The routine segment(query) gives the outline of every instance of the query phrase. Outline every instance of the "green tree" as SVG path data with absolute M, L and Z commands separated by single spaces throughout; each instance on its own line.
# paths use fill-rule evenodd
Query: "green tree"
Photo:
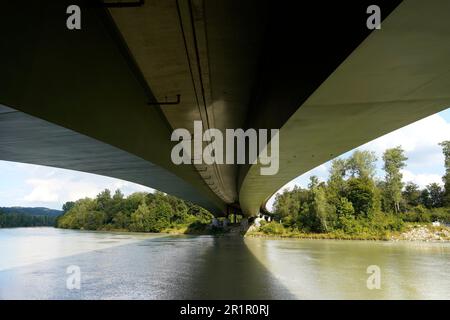
M 64 203 L 62 207 L 63 212 L 65 213 L 69 211 L 69 210 L 75 206 L 75 202 L 71 201 L 67 201 L 69 202 Z
M 329 172 L 328 187 L 328 196 L 331 202 L 337 205 L 340 201 L 341 197 L 345 194 L 346 184 L 345 178 L 347 170 L 347 161 L 343 159 L 334 159 L 331 164 L 331 167 Z
M 319 180 L 317 176 L 313 175 L 314 176 L 310 176 L 310 181 L 308 185 L 308 188 L 311 190 L 315 189 L 319 184 L 320 183 Z
M 113 219 L 114 226 L 119 229 L 128 229 L 130 224 L 130 216 L 129 216 L 125 213 L 121 211 L 120 211 L 116 213 Z
M 300 189 L 295 190 L 297 197 L 294 198 L 298 204 L 299 210 L 297 214 L 293 219 L 298 226 L 308 231 L 317 232 L 325 232 L 329 231 L 333 224 L 333 220 L 335 212 L 334 207 L 328 202 L 325 185 L 319 182 L 318 178 L 315 175 L 310 177 L 309 189 L 306 194 Z
M 280 218 L 284 218 L 290 216 L 295 215 L 299 212 L 301 204 L 296 198 L 295 200 L 295 196 L 296 186 L 293 191 L 284 190 L 282 193 L 276 195 L 274 205 L 274 209 L 276 213 Z
M 112 200 L 111 209 L 114 215 L 119 212 L 123 210 L 124 210 L 124 196 L 122 192 L 118 189 L 117 189 L 112 197 Z
M 429 193 L 430 204 L 432 208 L 436 208 L 444 206 L 443 205 L 443 197 L 444 193 L 441 187 L 436 183 L 432 183 L 428 185 L 427 184 L 428 195 Z
M 348 199 L 344 197 L 341 197 L 336 207 L 336 212 L 338 216 L 354 216 L 355 212 L 352 202 L 348 201 Z
M 421 192 L 418 185 L 412 182 L 408 182 L 405 187 L 403 193 L 403 197 L 405 200 L 407 205 L 411 207 L 414 207 L 420 204 L 420 198 Z
M 101 217 L 95 212 L 99 212 L 96 209 L 96 201 L 88 198 L 84 198 L 76 201 L 74 206 L 67 212 L 58 219 L 58 226 L 64 228 L 96 230 L 100 223 L 103 217 Z
M 444 163 L 445 169 L 445 173 L 442 179 L 444 183 L 444 185 L 443 204 L 447 206 L 450 206 L 450 140 L 448 140 L 440 143 L 439 145 L 442 147 L 445 161 Z
M 424 189 L 421 191 L 420 198 L 420 203 L 425 207 L 429 209 L 432 208 L 432 202 L 430 196 L 429 190 L 428 189 Z
M 374 211 L 377 207 L 377 201 L 379 201 L 376 196 L 375 187 L 373 181 L 367 178 L 350 178 L 347 182 L 347 199 L 351 202 L 354 209 L 356 215 L 367 216 Z
M 325 188 L 321 187 L 317 187 L 312 190 L 314 201 L 313 199 L 312 211 L 315 218 L 314 220 L 318 223 L 313 229 L 320 232 L 327 232 L 330 228 L 328 219 L 330 215 L 334 213 L 332 208 L 327 201 L 326 193 Z
M 391 204 L 392 207 L 396 213 L 400 212 L 400 204 L 402 197 L 402 191 L 403 187 L 402 178 L 402 174 L 400 170 L 406 166 L 405 162 L 407 158 L 404 154 L 404 150 L 399 146 L 395 148 L 388 149 L 384 152 L 383 157 L 384 164 L 383 168 L 386 172 L 385 181 L 385 187 L 386 197 Z
M 170 206 L 167 202 L 159 202 L 154 204 L 150 208 L 150 210 L 147 222 L 147 226 L 146 231 L 155 232 L 160 232 L 164 229 L 170 227 L 170 221 L 172 214 L 172 210 Z
M 349 173 L 352 178 L 358 177 L 364 179 L 372 179 L 375 173 L 376 166 L 375 163 L 377 159 L 374 152 L 365 150 L 362 151 L 356 150 L 347 161 L 347 165 L 346 166 Z
M 146 201 L 142 201 L 142 202 L 136 210 L 136 211 L 131 214 L 130 225 L 130 230 L 138 232 L 141 232 L 150 231 L 147 229 L 150 212 L 149 208 L 145 202 Z
M 97 205 L 96 208 L 97 211 L 105 213 L 106 219 L 106 223 L 111 223 L 114 215 L 113 208 L 113 204 L 111 196 L 111 193 L 109 189 L 106 189 L 97 195 L 96 200 Z

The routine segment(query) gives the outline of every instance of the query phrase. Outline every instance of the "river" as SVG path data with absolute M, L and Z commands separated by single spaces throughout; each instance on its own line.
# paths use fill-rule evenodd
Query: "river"
M 214 237 L 210 236 L 176 236 L 148 234 L 94 232 L 42 228 L 17 228 L 13 229 L 0 229 L 0 299 L 450 299 L 450 243 L 351 241 L 317 240 L 276 240 L 257 238 L 242 238 L 235 236 Z M 79 275 L 79 287 L 68 287 L 66 279 Z M 369 276 L 379 279 L 378 286 L 369 290 L 367 283 Z M 369 266 L 377 268 L 376 274 L 366 273 Z

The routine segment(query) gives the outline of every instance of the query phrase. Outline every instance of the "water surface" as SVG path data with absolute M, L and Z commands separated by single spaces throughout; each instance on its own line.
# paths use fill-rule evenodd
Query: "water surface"
M 110 233 L 64 230 L 49 228 L 19 228 L 15 229 L 0 229 L 0 299 L 245 299 L 450 299 L 450 243 L 375 242 L 319 240 L 276 240 L 253 238 L 198 236 L 176 236 L 126 233 Z M 81 273 L 81 289 L 68 290 L 66 286 L 67 266 L 79 266 Z M 379 266 L 381 273 L 381 289 L 368 290 L 366 283 L 369 276 L 366 272 L 369 265 Z

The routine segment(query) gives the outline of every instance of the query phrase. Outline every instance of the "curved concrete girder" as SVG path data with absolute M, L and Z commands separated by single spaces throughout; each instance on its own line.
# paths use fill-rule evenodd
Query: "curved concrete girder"
M 383 23 L 381 30 L 373 32 L 301 106 L 280 129 L 280 170 L 276 176 L 259 176 L 259 165 L 253 165 L 243 177 L 239 195 L 241 206 L 245 213 L 254 215 L 278 189 L 297 176 L 347 151 L 375 138 L 444 109 L 450 105 L 450 72 L 448 68 L 450 64 L 450 2 L 443 0 L 428 2 L 417 0 L 404 1 Z
M 113 24 L 103 8 L 90 6 L 91 1 L 81 2 L 77 1 L 39 2 L 31 1 L 26 5 L 16 2 L 2 3 L 0 25 L 1 34 L 0 67 L 2 74 L 0 78 L 0 103 L 109 145 L 133 155 L 148 162 L 151 167 L 157 166 L 160 174 L 152 179 L 159 179 L 159 190 L 178 195 L 189 200 L 189 195 L 196 194 L 197 199 L 201 198 L 207 208 L 217 213 L 223 212 L 225 208 L 224 202 L 211 191 L 192 166 L 175 166 L 170 159 L 171 148 L 174 144 L 170 141 L 171 129 L 160 109 L 154 106 L 148 106 L 147 101 L 154 101 L 154 97 L 146 85 L 129 56 L 126 48 L 121 46 Z M 68 4 L 80 3 L 82 9 L 82 29 L 74 31 L 66 28 L 66 9 Z M 174 175 L 185 181 L 192 186 L 192 190 L 172 179 Z M 54 155 L 50 153 L 33 163 L 46 164 L 46 156 L 51 159 Z M 14 137 L 15 131 L 8 131 L 9 136 Z M 155 187 L 148 179 L 148 186 Z M 91 159 L 97 159 L 92 154 Z

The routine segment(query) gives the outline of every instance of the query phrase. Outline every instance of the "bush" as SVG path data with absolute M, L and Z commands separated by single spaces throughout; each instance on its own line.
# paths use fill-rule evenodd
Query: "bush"
M 431 219 L 433 221 L 439 221 L 445 223 L 450 223 L 450 209 L 448 208 L 434 208 L 436 209 L 432 209 L 430 213 Z
M 296 222 L 295 218 L 291 216 L 285 216 L 287 217 L 283 217 L 281 221 L 283 226 L 287 228 L 294 226 Z
M 359 232 L 360 232 L 360 227 L 354 216 L 348 215 L 341 215 L 340 217 L 339 215 L 337 226 L 336 226 L 338 230 L 341 230 L 348 234 L 355 234 Z
M 386 214 L 379 212 L 370 215 L 369 217 L 360 217 L 356 218 L 353 216 L 341 216 L 338 218 L 337 231 L 342 231 L 346 234 L 353 235 L 364 235 L 383 236 L 392 231 L 401 231 L 404 225 L 401 218 L 392 214 Z
M 425 207 L 422 205 L 417 205 L 411 209 L 411 211 L 406 212 L 402 214 L 401 215 L 402 220 L 406 222 L 430 222 L 432 221 L 432 217 L 430 213 L 430 210 Z
M 409 211 L 402 214 L 401 217 L 405 222 L 416 222 L 427 223 L 435 221 L 439 221 L 445 223 L 450 223 L 450 208 L 438 208 L 428 209 L 421 205 L 418 205 Z
M 262 224 L 258 231 L 260 231 L 266 234 L 273 235 L 281 235 L 285 233 L 285 229 L 282 224 L 279 223 L 274 221 L 270 221 L 272 222 Z
M 403 220 L 397 215 L 378 212 L 372 215 L 368 220 L 370 228 L 380 233 L 384 233 L 390 231 L 401 231 L 404 226 Z

